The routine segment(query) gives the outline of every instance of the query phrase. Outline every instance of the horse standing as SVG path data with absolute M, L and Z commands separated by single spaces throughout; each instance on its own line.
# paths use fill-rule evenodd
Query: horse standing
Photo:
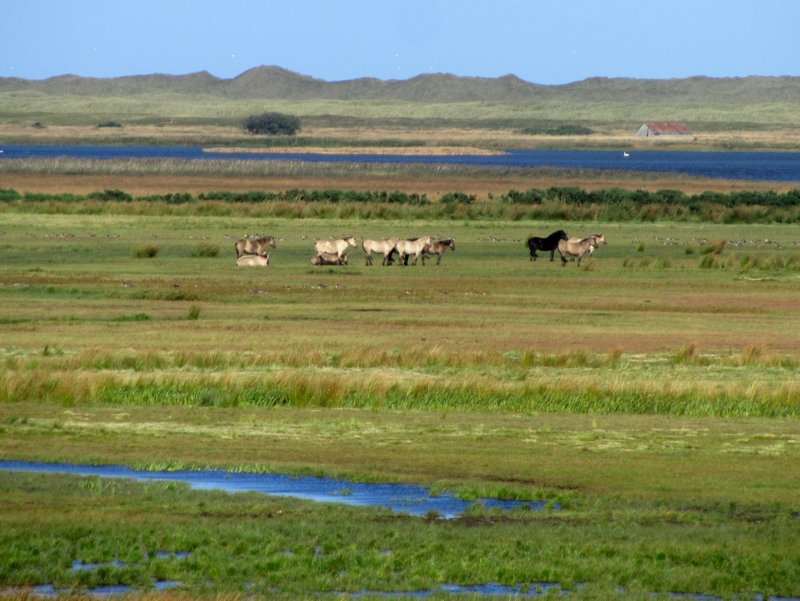
M 454 239 L 451 238 L 432 242 L 423 248 L 422 257 L 422 262 L 425 266 L 425 260 L 427 256 L 437 255 L 436 265 L 439 265 L 443 254 L 449 248 L 453 251 L 455 251 L 455 246 Z
M 397 238 L 389 238 L 381 240 L 375 240 L 365 239 L 362 244 L 365 255 L 366 266 L 372 266 L 372 253 L 377 253 L 385 255 L 382 261 L 384 266 L 391 262 L 390 256 L 393 251 L 398 240 Z
M 414 259 L 411 265 L 416 265 L 419 258 L 421 256 L 426 245 L 430 245 L 431 241 L 431 236 L 424 236 L 424 237 L 402 240 L 398 240 L 394 248 L 390 253 L 390 261 L 392 253 L 397 252 L 400 258 L 399 265 L 408 265 L 408 258 L 414 254 Z
M 562 240 L 558 242 L 558 250 L 561 256 L 562 266 L 566 265 L 568 256 L 572 258 L 577 257 L 577 264 L 580 265 L 581 258 L 587 251 L 591 256 L 595 249 L 601 244 L 607 244 L 607 240 L 602 233 L 600 234 L 595 234 L 583 239 L 574 239 Z
M 265 256 L 268 252 L 268 248 L 276 248 L 276 239 L 272 236 L 263 236 L 256 238 L 251 238 L 247 237 L 240 239 L 235 242 L 235 250 L 238 258 L 244 255 L 254 255 Z
M 554 253 L 558 248 L 559 242 L 568 240 L 568 236 L 564 230 L 557 230 L 544 238 L 536 236 L 529 237 L 526 242 L 530 252 L 530 260 L 535 261 L 538 257 L 537 250 L 545 251 L 549 251 L 551 254 L 550 262 L 554 260 Z
M 344 238 L 331 241 L 325 240 L 317 240 L 315 243 L 315 248 L 318 256 L 324 253 L 332 253 L 337 255 L 340 260 L 342 256 L 350 246 L 356 247 L 356 241 L 353 235 Z
M 311 265 L 348 265 L 348 256 L 346 252 L 339 256 L 335 253 L 320 253 L 311 258 Z

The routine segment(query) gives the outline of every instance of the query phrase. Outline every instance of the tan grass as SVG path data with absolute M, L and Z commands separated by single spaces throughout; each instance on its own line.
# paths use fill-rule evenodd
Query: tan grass
M 295 189 L 316 190 L 336 189 L 366 191 L 386 190 L 425 194 L 432 199 L 437 199 L 444 194 L 456 191 L 475 195 L 480 200 L 486 200 L 490 195 L 499 196 L 511 190 L 544 189 L 554 186 L 575 186 L 590 190 L 614 187 L 652 191 L 664 189 L 677 189 L 689 194 L 698 194 L 705 191 L 728 192 L 746 190 L 772 190 L 783 192 L 793 189 L 793 184 L 697 179 L 666 175 L 652 178 L 633 178 L 615 182 L 600 176 L 576 177 L 572 175 L 560 176 L 556 173 L 522 175 L 516 174 L 465 176 L 423 174 L 415 177 L 390 174 L 376 175 L 310 177 L 306 175 L 290 175 L 262 177 L 211 174 L 203 175 L 123 174 L 11 173 L 0 172 L 0 188 L 14 189 L 21 193 L 74 194 L 87 194 L 108 189 L 119 189 L 135 196 L 144 196 L 173 193 L 187 193 L 196 194 L 221 190 L 235 192 L 259 191 L 278 192 Z

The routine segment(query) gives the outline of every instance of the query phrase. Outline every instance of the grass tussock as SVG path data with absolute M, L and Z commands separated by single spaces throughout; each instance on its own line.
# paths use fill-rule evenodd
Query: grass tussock
M 133 256 L 136 258 L 153 258 L 159 253 L 160 249 L 159 245 L 151 244 L 146 244 L 136 248 L 133 252 Z
M 205 257 L 212 258 L 218 256 L 220 252 L 220 246 L 216 244 L 205 243 L 201 243 L 191 250 L 191 256 L 200 258 Z

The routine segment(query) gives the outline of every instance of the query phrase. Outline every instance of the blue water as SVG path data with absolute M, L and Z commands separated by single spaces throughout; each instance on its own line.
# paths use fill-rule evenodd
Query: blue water
M 551 168 L 672 173 L 721 179 L 784 182 L 800 182 L 800 152 L 703 152 L 681 151 L 632 151 L 627 158 L 619 151 L 593 150 L 513 150 L 501 155 L 432 155 L 416 156 L 394 155 L 326 155 L 303 153 L 280 154 L 256 153 L 209 153 L 198 147 L 120 146 L 39 146 L 1 145 L 0 159 L 67 157 L 89 159 L 120 159 L 165 158 L 189 160 L 303 161 L 314 162 L 405 163 L 443 164 L 514 168 Z
M 256 492 L 268 495 L 292 497 L 319 502 L 329 502 L 360 506 L 384 507 L 396 512 L 420 517 L 432 514 L 445 519 L 458 518 L 474 504 L 448 495 L 432 496 L 428 489 L 416 485 L 359 483 L 320 477 L 295 477 L 278 474 L 253 474 L 229 472 L 220 470 L 150 471 L 141 471 L 122 466 L 101 466 L 11 461 L 0 461 L 0 470 L 20 472 L 56 473 L 113 478 L 129 478 L 141 481 L 174 481 L 186 483 L 195 490 L 221 490 L 229 492 Z M 481 499 L 481 504 L 486 508 L 507 510 L 524 507 L 535 510 L 545 509 L 545 502 L 504 501 L 495 499 Z

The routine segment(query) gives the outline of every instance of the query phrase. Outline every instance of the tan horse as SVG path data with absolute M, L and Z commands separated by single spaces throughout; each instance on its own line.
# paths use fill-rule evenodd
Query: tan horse
M 558 250 L 561 256 L 562 265 L 566 265 L 568 256 L 572 259 L 577 258 L 577 264 L 580 265 L 581 258 L 587 252 L 592 255 L 595 249 L 601 244 L 607 244 L 607 241 L 603 234 L 595 234 L 583 239 L 571 238 L 567 240 L 560 240 L 558 246 Z
M 251 238 L 247 237 L 236 241 L 235 248 L 237 258 L 243 255 L 266 255 L 268 248 L 276 248 L 276 242 L 274 236 L 265 236 L 257 238 Z
M 318 255 L 326 253 L 336 254 L 339 259 L 350 246 L 356 247 L 356 242 L 355 237 L 351 235 L 345 238 L 333 240 L 334 241 L 322 240 L 317 240 L 315 244 L 315 248 Z
M 424 236 L 424 237 L 401 240 L 398 240 L 394 249 L 399 255 L 399 265 L 408 265 L 408 258 L 413 255 L 414 259 L 411 265 L 416 265 L 418 260 L 422 254 L 426 245 L 431 245 L 431 236 Z
M 396 238 L 388 238 L 381 240 L 373 240 L 367 239 L 363 241 L 362 245 L 365 255 L 366 266 L 369 266 L 373 264 L 372 259 L 372 253 L 376 253 L 385 255 L 382 261 L 383 266 L 387 265 L 390 259 L 390 255 L 394 249 L 398 239 Z
M 455 246 L 454 239 L 451 238 L 432 242 L 424 247 L 422 255 L 422 263 L 425 265 L 426 256 L 431 255 L 437 255 L 436 265 L 439 265 L 443 254 L 449 248 L 453 251 L 455 251 Z
M 269 254 L 263 255 L 254 255 L 243 255 L 237 259 L 236 264 L 239 267 L 245 266 L 268 267 L 270 264 L 270 259 Z
M 311 258 L 311 265 L 348 265 L 348 255 L 344 252 L 340 257 L 335 253 L 320 253 Z

